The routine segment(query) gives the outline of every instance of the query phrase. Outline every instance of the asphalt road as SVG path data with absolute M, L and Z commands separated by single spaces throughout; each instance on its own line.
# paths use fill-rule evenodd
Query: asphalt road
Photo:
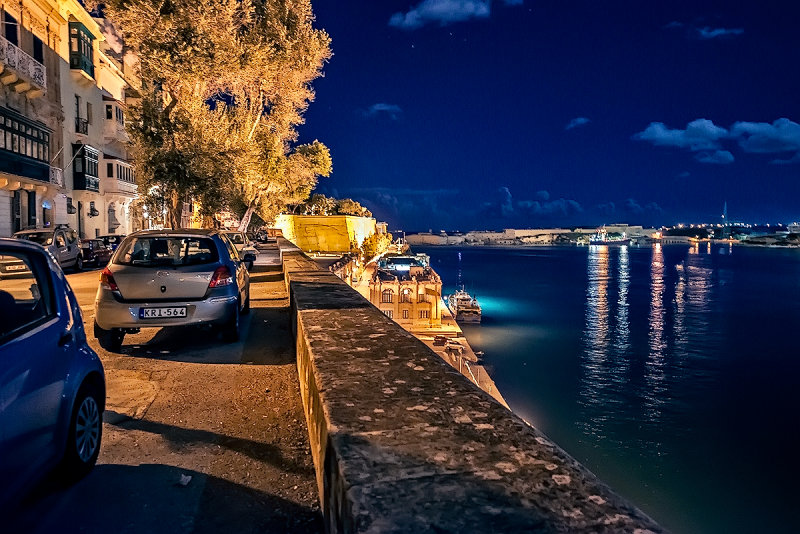
M 42 482 L 25 500 L 9 524 L 4 520 L 3 532 L 171 533 L 237 532 L 319 532 L 323 530 L 312 463 L 300 397 L 286 291 L 280 271 L 254 272 L 251 290 L 251 314 L 244 317 L 241 341 L 225 344 L 215 330 L 199 328 L 149 329 L 126 337 L 120 354 L 104 352 L 92 336 L 93 302 L 99 278 L 99 269 L 67 275 L 81 305 L 90 344 L 103 360 L 108 390 L 101 451 L 96 469 L 74 486 L 65 488 L 53 476 Z

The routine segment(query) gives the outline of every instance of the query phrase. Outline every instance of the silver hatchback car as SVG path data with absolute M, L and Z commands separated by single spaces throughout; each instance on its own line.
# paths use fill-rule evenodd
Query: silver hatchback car
M 142 328 L 194 325 L 219 325 L 225 341 L 238 341 L 240 331 L 240 314 L 248 314 L 250 307 L 249 273 L 245 265 L 255 260 L 255 255 L 240 256 L 234 244 L 221 232 L 214 230 L 183 229 L 179 230 L 153 230 L 136 232 L 126 237 L 118 247 L 106 268 L 102 271 L 95 302 L 95 317 L 94 332 L 101 346 L 107 350 L 118 351 L 126 333 L 137 332 Z

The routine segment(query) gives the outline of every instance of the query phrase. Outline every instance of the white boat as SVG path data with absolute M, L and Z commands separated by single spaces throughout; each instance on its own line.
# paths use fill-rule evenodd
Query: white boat
M 447 297 L 447 301 L 448 307 L 457 322 L 472 323 L 481 323 L 481 308 L 477 300 L 462 288 Z
M 589 242 L 590 245 L 598 245 L 615 246 L 630 245 L 631 239 L 627 237 L 624 232 L 621 237 L 610 237 L 605 229 L 606 228 L 600 228 L 591 238 Z

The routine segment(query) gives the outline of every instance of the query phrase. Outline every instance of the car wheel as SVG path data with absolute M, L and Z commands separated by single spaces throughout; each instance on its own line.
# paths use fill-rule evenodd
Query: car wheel
M 76 481 L 83 477 L 94 467 L 99 454 L 102 435 L 102 416 L 101 407 L 103 403 L 97 388 L 89 384 L 83 384 L 77 395 L 72 412 L 65 452 L 61 465 L 64 474 L 69 481 Z
M 250 291 L 249 286 L 246 292 L 246 298 L 241 314 L 246 315 L 250 313 L 251 306 L 250 303 Z
M 222 333 L 223 340 L 227 342 L 235 342 L 239 340 L 240 334 L 240 314 L 238 302 L 235 307 L 235 311 L 233 316 L 223 328 Z
M 74 267 L 74 271 L 78 272 L 82 271 L 83 267 L 83 263 L 84 263 L 82 255 L 79 254 L 76 258 L 76 261 Z
M 100 346 L 107 351 L 112 352 L 119 352 L 126 333 L 123 330 L 115 328 L 108 330 L 101 328 L 95 320 L 94 327 L 94 334 L 97 339 Z

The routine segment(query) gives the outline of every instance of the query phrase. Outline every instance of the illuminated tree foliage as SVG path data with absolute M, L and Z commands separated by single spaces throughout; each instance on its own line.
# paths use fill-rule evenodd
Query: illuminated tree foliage
M 331 56 L 329 36 L 313 26 L 314 18 L 309 0 L 217 0 L 209 3 L 192 0 L 113 0 L 106 4 L 108 16 L 122 27 L 126 44 L 138 55 L 143 86 L 139 103 L 131 107 L 130 129 L 138 176 L 146 193 L 156 185 L 169 200 L 171 225 L 178 228 L 183 202 L 189 198 L 199 200 L 206 214 L 234 204 L 247 206 L 240 229 L 246 229 L 254 212 L 269 221 L 288 204 L 304 202 L 320 176 L 329 176 L 332 164 L 328 148 L 318 141 L 297 146 L 297 126 L 303 123 L 303 114 L 314 97 L 311 81 L 322 75 L 322 67 Z
M 366 217 L 371 217 L 372 213 L 358 202 L 349 198 L 343 199 L 337 199 L 320 194 L 314 194 L 309 200 L 304 203 L 294 207 L 293 212 L 299 211 L 303 215 L 350 215 Z

